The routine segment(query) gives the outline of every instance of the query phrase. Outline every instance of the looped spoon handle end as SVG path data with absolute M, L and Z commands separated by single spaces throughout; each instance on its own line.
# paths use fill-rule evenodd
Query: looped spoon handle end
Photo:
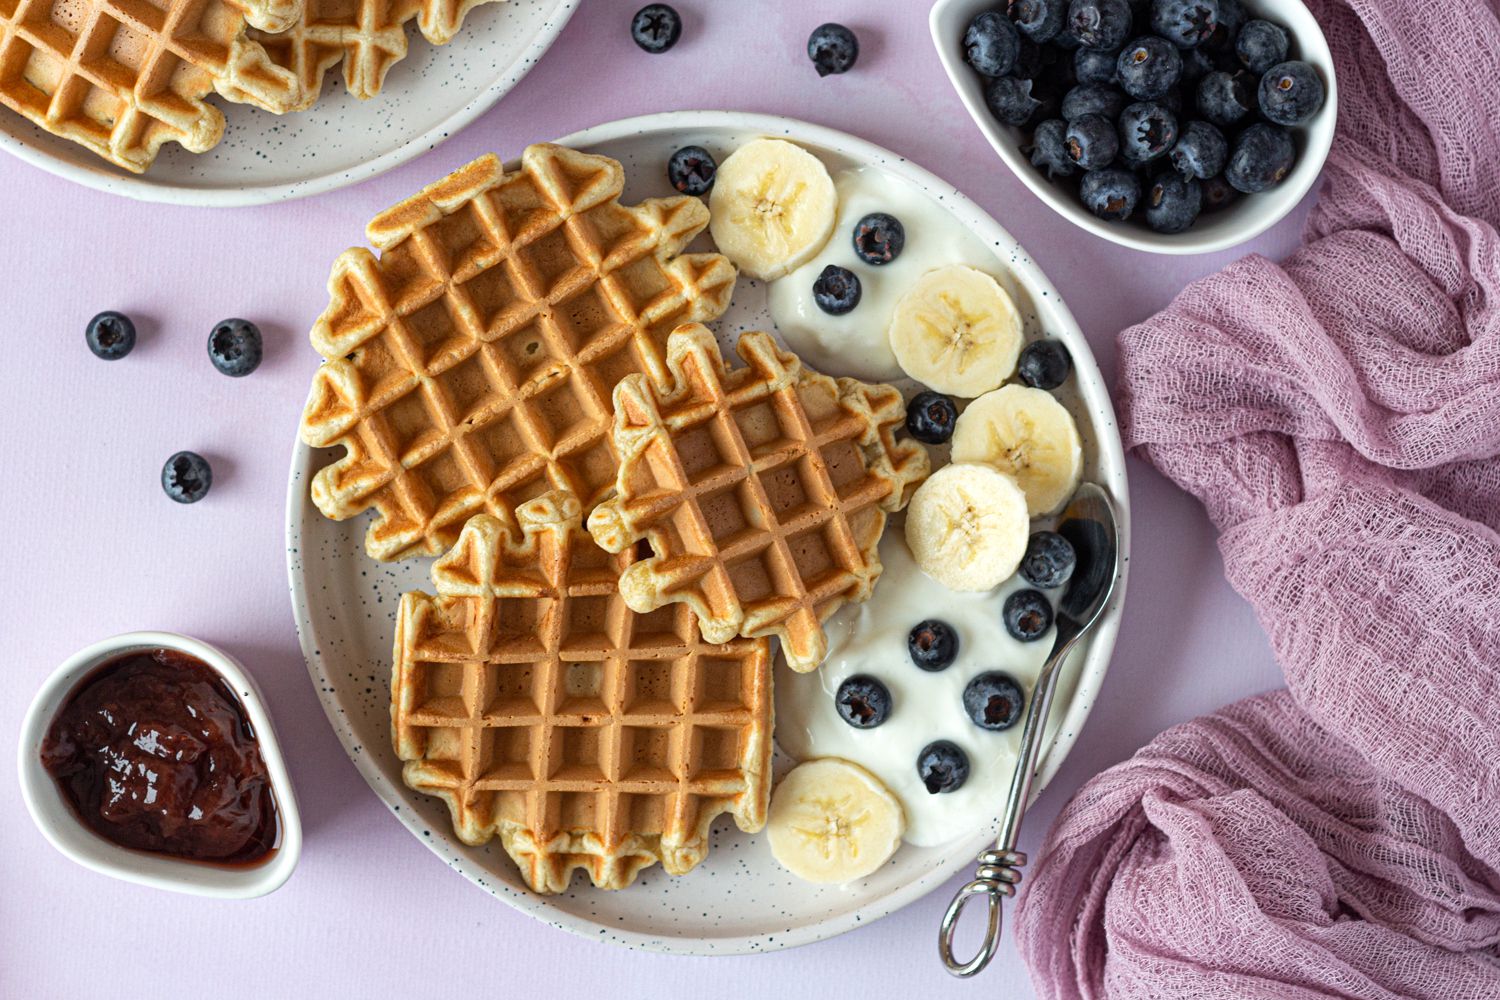
M 939 933 L 939 951 L 946 970 L 959 978 L 969 978 L 985 968 L 994 955 L 1000 941 L 1002 925 L 1002 898 L 1013 896 L 1021 877 L 1020 867 L 1028 860 L 1023 852 L 990 850 L 981 853 L 978 858 L 979 867 L 976 878 L 963 886 L 951 902 L 941 922 Z M 967 904 L 977 896 L 984 896 L 987 906 L 987 923 L 985 936 L 978 953 L 967 962 L 959 962 L 952 951 L 957 924 Z

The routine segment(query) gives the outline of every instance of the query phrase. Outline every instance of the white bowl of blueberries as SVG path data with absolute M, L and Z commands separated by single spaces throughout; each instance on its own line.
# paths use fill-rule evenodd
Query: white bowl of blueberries
M 965 106 L 1005 163 L 1036 194 L 1072 223 L 1119 244 L 1158 253 L 1187 254 L 1220 250 L 1252 238 L 1283 218 L 1312 187 L 1328 155 L 1335 127 L 1337 94 L 1331 51 L 1315 19 L 1299 0 L 938 0 L 931 13 L 930 26 L 943 65 Z

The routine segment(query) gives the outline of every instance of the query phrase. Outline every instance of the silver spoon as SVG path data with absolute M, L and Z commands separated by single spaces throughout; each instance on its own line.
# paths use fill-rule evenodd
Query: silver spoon
M 1021 823 L 1028 804 L 1049 706 L 1061 665 L 1080 639 L 1095 625 L 1107 605 L 1118 574 L 1117 519 L 1107 492 L 1093 483 L 1082 483 L 1061 515 L 1058 530 L 1074 546 L 1079 560 L 1055 616 L 1055 644 L 1037 677 L 1023 727 L 1020 750 L 995 848 L 979 854 L 977 876 L 958 891 L 942 919 L 939 934 L 939 952 L 947 972 L 966 979 L 985 969 L 998 947 L 1001 929 L 1001 899 L 1014 895 L 1028 857 L 1015 849 Z M 959 962 L 952 953 L 955 927 L 966 905 L 979 895 L 986 898 L 988 922 L 985 939 L 977 955 L 967 962 Z

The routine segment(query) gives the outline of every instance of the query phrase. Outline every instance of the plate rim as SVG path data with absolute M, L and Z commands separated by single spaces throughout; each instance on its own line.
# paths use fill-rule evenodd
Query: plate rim
M 148 203 L 217 208 L 235 208 L 279 203 L 315 196 L 363 182 L 412 161 L 452 138 L 495 104 L 528 75 L 569 22 L 582 0 L 554 0 L 542 26 L 518 56 L 498 71 L 492 81 L 461 108 L 400 145 L 347 170 L 334 170 L 303 180 L 286 183 L 229 187 L 205 187 L 149 181 L 148 174 L 130 174 L 96 157 L 97 162 L 72 163 L 7 131 L 0 131 L 0 148 L 26 163 L 52 175 L 104 193 Z M 39 128 L 7 108 L 4 112 Z M 462 44 L 462 33 L 450 44 Z M 525 67 L 519 74 L 511 75 L 519 67 Z
M 477 887 L 527 915 L 578 936 L 658 953 L 707 956 L 748 954 L 796 947 L 835 937 L 901 910 L 947 882 L 988 842 L 988 830 L 953 850 L 953 862 L 933 867 L 891 893 L 851 910 L 770 934 L 662 936 L 624 928 L 551 907 L 550 898 L 496 883 L 481 869 L 472 870 L 450 831 L 424 837 L 422 822 L 405 797 L 417 794 L 384 777 L 374 755 L 353 749 L 364 742 L 354 734 L 334 693 L 335 689 L 315 637 L 305 573 L 301 573 L 301 525 L 310 503 L 308 488 L 314 451 L 297 437 L 288 473 L 285 543 L 289 586 L 298 638 L 314 691 L 345 753 L 384 806 L 421 843 Z M 1067 322 L 1067 331 L 1088 353 L 1074 359 L 1075 373 L 1086 374 L 1097 387 L 1104 407 L 1094 425 L 1102 483 L 1117 506 L 1121 563 L 1114 593 L 1078 669 L 1077 688 L 1045 750 L 1032 789 L 1033 803 L 1057 773 L 1088 719 L 1112 657 L 1127 586 L 1130 544 L 1130 502 L 1122 439 L 1106 382 L 1075 318 L 1040 266 L 1027 255 L 1028 287 L 1051 298 Z M 980 224 L 980 235 L 992 246 L 996 239 L 1021 245 L 988 212 L 948 182 L 902 155 L 848 133 L 787 116 L 722 110 L 660 112 L 603 122 L 550 141 L 581 149 L 634 135 L 724 127 L 826 146 L 862 163 L 879 163 L 930 191 L 941 191 L 951 210 L 966 209 Z

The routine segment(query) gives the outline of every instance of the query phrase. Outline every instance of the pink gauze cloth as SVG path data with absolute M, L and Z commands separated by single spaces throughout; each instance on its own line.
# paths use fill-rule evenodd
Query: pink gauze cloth
M 1037 989 L 1046 998 L 1500 998 L 1500 447 L 1500 22 L 1485 0 L 1309 0 L 1334 51 L 1341 92 L 1338 132 L 1303 247 L 1280 265 L 1253 255 L 1186 289 L 1163 313 L 1121 334 L 1119 397 L 1127 446 L 1202 499 L 1216 525 L 1230 583 L 1255 606 L 1289 686 L 1167 731 L 1131 759 L 1091 780 L 1060 814 L 1028 879 L 1014 926 Z

